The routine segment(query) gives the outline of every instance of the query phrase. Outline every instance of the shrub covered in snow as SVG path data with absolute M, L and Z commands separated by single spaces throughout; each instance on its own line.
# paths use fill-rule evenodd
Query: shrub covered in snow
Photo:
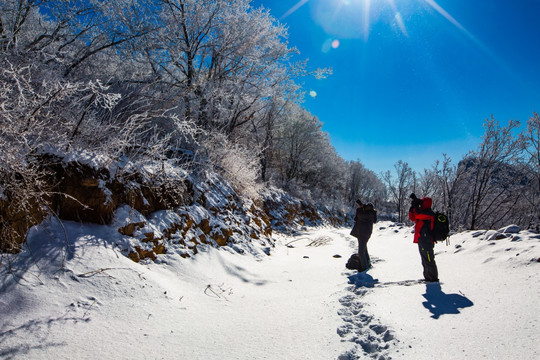
M 223 134 L 218 134 L 208 139 L 205 144 L 210 162 L 221 175 L 237 192 L 255 200 L 259 199 L 262 186 L 260 182 L 260 155 L 258 149 L 249 149 L 239 144 L 235 144 L 230 141 Z

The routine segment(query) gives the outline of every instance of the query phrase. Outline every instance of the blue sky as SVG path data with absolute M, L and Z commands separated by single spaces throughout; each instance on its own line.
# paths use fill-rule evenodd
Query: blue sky
M 368 168 L 377 172 L 392 170 L 397 160 L 402 160 L 418 171 L 428 168 L 446 152 L 456 164 L 467 151 L 476 149 L 481 140 L 484 120 L 492 115 L 504 125 L 511 119 L 518 119 L 524 124 L 534 111 L 540 111 L 540 0 L 254 0 L 251 5 L 268 7 L 272 15 L 289 27 L 289 45 L 298 49 L 302 58 L 309 58 L 309 69 L 331 67 L 334 74 L 325 79 L 306 78 L 302 80 L 307 94 L 304 106 L 322 122 L 339 154 L 346 160 L 359 160 Z

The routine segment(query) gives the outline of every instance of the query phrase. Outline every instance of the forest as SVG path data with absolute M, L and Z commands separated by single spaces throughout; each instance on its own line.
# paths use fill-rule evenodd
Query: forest
M 111 173 L 119 182 L 129 182 L 134 172 L 149 164 L 157 165 L 150 178 L 155 186 L 181 187 L 184 174 L 218 173 L 240 194 L 256 201 L 264 189 L 273 187 L 281 189 L 296 197 L 349 212 L 357 198 L 374 203 L 379 212 L 400 222 L 407 221 L 410 192 L 434 198 L 435 208 L 448 214 L 454 230 L 498 228 L 512 223 L 537 231 L 540 223 L 540 117 L 534 112 L 525 125 L 512 120 L 503 125 L 494 117 L 486 119 L 481 143 L 461 159 L 451 159 L 444 154 L 428 169 L 418 172 L 401 160 L 393 168 L 378 175 L 365 167 L 361 160 L 346 161 L 337 153 L 317 116 L 303 108 L 302 78 L 331 76 L 331 69 L 312 69 L 288 43 L 287 28 L 262 8 L 254 8 L 249 0 L 80 0 L 66 1 L 44 0 L 0 0 L 0 204 L 27 213 L 35 205 L 49 209 L 52 186 L 44 159 L 67 159 L 90 158 L 100 167 L 114 169 Z M 9 227 L 4 212 L 0 212 L 3 233 Z M 178 176 L 173 178 L 165 168 L 174 168 Z

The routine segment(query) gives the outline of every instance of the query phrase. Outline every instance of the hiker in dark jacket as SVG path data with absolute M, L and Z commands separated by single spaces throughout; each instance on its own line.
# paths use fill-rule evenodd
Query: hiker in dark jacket
M 432 199 L 428 197 L 418 199 L 414 193 L 410 195 L 412 202 L 409 212 L 409 219 L 415 223 L 414 234 L 414 243 L 418 244 L 422 262 L 424 279 L 428 282 L 438 282 L 438 271 L 434 255 L 434 243 L 432 233 L 435 218 L 434 217 L 434 213 L 431 208 L 432 204 Z
M 367 248 L 367 243 L 372 233 L 373 224 L 377 222 L 377 213 L 372 204 L 370 203 L 364 204 L 359 200 L 355 200 L 358 206 L 356 210 L 355 219 L 355 223 L 350 234 L 358 239 L 358 252 L 360 263 L 360 271 L 365 271 L 371 267 L 370 259 Z

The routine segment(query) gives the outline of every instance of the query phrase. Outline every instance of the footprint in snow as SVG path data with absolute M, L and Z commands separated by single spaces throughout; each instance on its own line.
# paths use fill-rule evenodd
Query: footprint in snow
M 389 329 L 365 309 L 363 299 L 365 294 L 372 291 L 373 285 L 378 282 L 367 274 L 357 274 L 349 277 L 353 285 L 345 289 L 348 293 L 339 299 L 341 306 L 338 312 L 344 323 L 337 330 L 338 335 L 341 337 L 343 342 L 349 342 L 353 343 L 353 348 L 342 354 L 338 358 L 338 360 L 349 360 L 363 358 L 369 358 L 381 360 L 390 360 L 389 349 L 396 344 L 396 341 L 393 332 Z

